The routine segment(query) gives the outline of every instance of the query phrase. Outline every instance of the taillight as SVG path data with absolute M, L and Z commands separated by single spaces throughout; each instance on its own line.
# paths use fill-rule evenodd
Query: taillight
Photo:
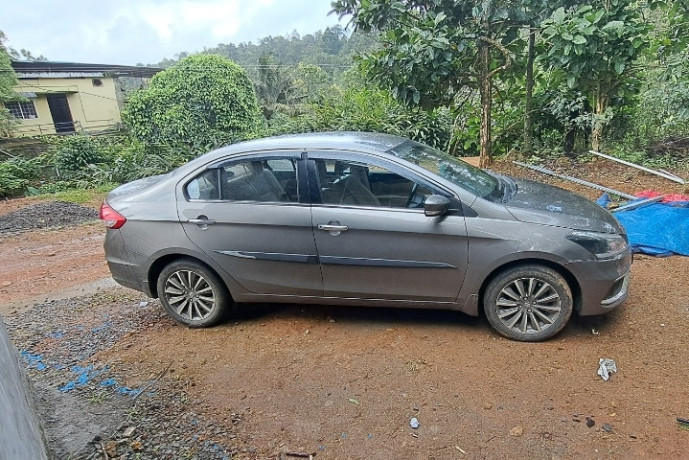
M 103 202 L 100 209 L 99 217 L 103 222 L 106 227 L 113 229 L 118 229 L 124 225 L 126 221 L 126 218 L 120 214 L 111 207 L 105 202 Z

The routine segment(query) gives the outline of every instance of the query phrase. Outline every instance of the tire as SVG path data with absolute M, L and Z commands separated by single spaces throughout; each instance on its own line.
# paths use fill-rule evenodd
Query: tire
M 491 280 L 484 293 L 483 302 L 487 319 L 495 330 L 503 336 L 518 341 L 533 342 L 545 340 L 554 336 L 565 327 L 571 316 L 573 308 L 573 300 L 571 290 L 565 279 L 556 271 L 548 267 L 537 265 L 526 265 L 512 268 L 500 273 Z
M 157 290 L 160 300 L 168 314 L 176 321 L 189 327 L 196 328 L 212 326 L 220 322 L 233 303 L 230 295 L 225 285 L 216 275 L 203 265 L 190 259 L 181 259 L 170 263 L 160 273 L 157 283 Z

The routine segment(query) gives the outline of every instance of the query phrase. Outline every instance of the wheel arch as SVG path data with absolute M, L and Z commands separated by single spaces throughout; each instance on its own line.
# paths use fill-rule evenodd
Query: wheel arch
M 548 260 L 536 258 L 528 258 L 510 261 L 497 267 L 484 279 L 479 290 L 478 305 L 478 315 L 485 316 L 484 296 L 487 288 L 495 277 L 506 271 L 517 267 L 529 265 L 540 265 L 554 270 L 564 278 L 568 285 L 572 293 L 573 299 L 573 310 L 576 312 L 580 311 L 582 299 L 581 292 L 581 287 L 575 276 L 564 266 L 555 262 Z
M 187 260 L 195 262 L 201 265 L 215 275 L 218 279 L 222 281 L 228 294 L 232 299 L 232 295 L 229 288 L 222 275 L 211 265 L 199 258 L 187 254 L 177 253 L 170 253 L 157 258 L 149 267 L 147 275 L 147 282 L 153 298 L 158 298 L 159 296 L 157 285 L 160 274 L 165 267 L 171 263 L 180 260 Z

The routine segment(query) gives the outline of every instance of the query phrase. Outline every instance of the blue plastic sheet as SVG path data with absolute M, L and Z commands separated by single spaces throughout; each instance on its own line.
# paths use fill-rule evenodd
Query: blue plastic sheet
M 656 203 L 631 210 L 618 212 L 613 214 L 625 229 L 628 235 L 630 244 L 634 252 L 658 256 L 669 256 L 675 254 L 689 256 L 689 202 L 681 202 L 677 201 L 669 203 Z M 605 195 L 596 202 L 604 206 L 609 198 Z

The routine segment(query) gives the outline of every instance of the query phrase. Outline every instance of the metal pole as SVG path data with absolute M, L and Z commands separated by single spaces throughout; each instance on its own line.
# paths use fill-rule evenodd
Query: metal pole
M 616 212 L 626 211 L 643 207 L 659 202 L 666 196 L 662 195 L 659 196 L 640 201 L 634 202 L 618 208 L 613 209 L 609 212 L 617 213 Z
M 681 184 L 687 183 L 682 179 L 672 174 L 669 174 L 658 171 L 633 163 L 601 153 L 596 151 L 590 150 L 589 152 L 598 156 L 632 167 L 655 175 L 677 182 Z
M 637 199 L 637 197 L 597 184 L 573 177 L 556 173 L 555 172 L 545 168 L 516 161 L 512 161 L 514 164 L 546 174 L 573 182 L 585 186 L 629 199 Z

